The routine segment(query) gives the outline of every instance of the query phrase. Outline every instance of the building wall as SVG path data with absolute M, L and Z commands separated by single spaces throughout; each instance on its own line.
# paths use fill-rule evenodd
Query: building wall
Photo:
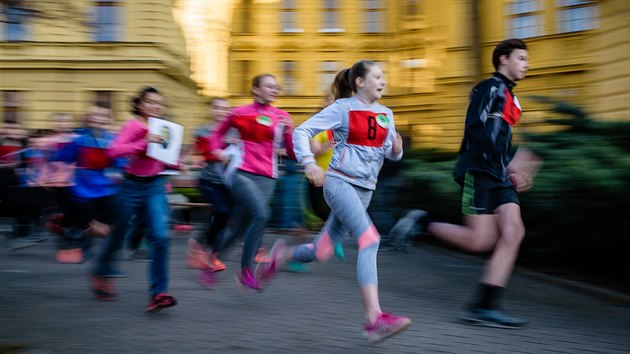
M 25 41 L 7 41 L 6 25 L 0 36 L 0 91 L 19 91 L 19 119 L 30 129 L 50 128 L 49 115 L 54 112 L 69 112 L 79 117 L 96 97 L 95 91 L 110 91 L 116 121 L 120 123 L 129 117 L 129 101 L 142 86 L 151 85 L 163 91 L 168 101 L 167 115 L 177 122 L 187 126 L 194 125 L 204 113 L 203 96 L 198 94 L 199 87 L 190 77 L 190 60 L 185 48 L 184 36 L 173 17 L 173 0 L 146 1 L 118 1 L 120 28 L 120 36 L 114 41 L 95 41 L 91 23 L 96 1 L 82 0 L 61 1 L 53 0 L 45 2 L 30 2 L 50 19 L 34 18 L 28 21 L 29 32 Z
M 285 91 L 277 105 L 293 114 L 298 124 L 318 110 L 322 93 L 317 83 L 320 61 L 340 61 L 340 69 L 363 57 L 381 62 L 388 81 L 388 87 L 383 102 L 394 110 L 398 128 L 411 136 L 414 147 L 457 149 L 461 138 L 468 93 L 478 79 L 488 77 L 494 70 L 491 61 L 492 50 L 499 41 L 509 37 L 516 18 L 532 16 L 539 19 L 535 26 L 538 34 L 524 38 L 529 47 L 530 70 L 526 79 L 519 83 L 515 91 L 524 109 L 522 120 L 516 130 L 517 137 L 523 130 L 550 130 L 542 119 L 552 116 L 547 105 L 534 99 L 534 95 L 548 96 L 581 105 L 589 111 L 604 117 L 630 119 L 627 109 L 627 78 L 630 74 L 629 57 L 628 15 L 630 3 L 622 0 L 580 1 L 537 0 L 525 11 L 518 10 L 514 1 L 480 0 L 417 0 L 418 10 L 414 16 L 405 15 L 405 6 L 414 2 L 398 0 L 384 1 L 386 26 L 382 33 L 363 33 L 365 13 L 361 11 L 363 1 L 336 1 L 342 30 L 338 32 L 320 32 L 324 1 L 292 1 L 295 5 L 296 31 L 281 31 L 283 1 L 235 1 L 228 71 L 228 91 L 235 104 L 249 102 L 249 79 L 256 74 L 267 72 L 275 73 L 281 84 L 287 86 L 280 63 L 287 60 L 295 61 L 295 89 L 293 93 Z M 561 12 L 586 7 L 596 7 L 596 28 L 571 31 L 562 29 Z M 599 78 L 613 78 L 620 84 L 606 88 Z M 475 5 L 478 12 L 478 18 L 473 17 Z

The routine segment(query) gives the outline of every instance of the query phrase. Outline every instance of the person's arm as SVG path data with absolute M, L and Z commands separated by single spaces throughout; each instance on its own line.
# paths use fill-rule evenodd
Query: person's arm
M 221 148 L 221 143 L 225 135 L 232 126 L 233 126 L 234 112 L 231 112 L 221 124 L 217 128 L 210 139 L 208 144 L 209 150 L 214 156 L 224 162 L 229 161 L 229 155 L 225 153 L 224 149 Z
M 298 162 L 304 166 L 315 163 L 314 154 L 311 150 L 310 146 L 310 142 L 313 137 L 320 132 L 330 129 L 334 129 L 342 125 L 341 124 L 343 111 L 339 103 L 335 102 L 310 118 L 299 126 L 294 130 L 292 139 L 294 152 Z
M 145 152 L 149 141 L 148 136 L 139 122 L 131 120 L 126 122 L 112 144 L 108 147 L 108 156 L 111 158 L 115 158 L 138 154 Z
M 389 114 L 390 118 L 390 127 L 388 131 L 388 135 L 387 139 L 384 143 L 385 153 L 386 158 L 394 161 L 398 161 L 402 158 L 403 152 L 403 143 L 402 138 L 399 133 L 396 132 L 393 114 L 390 110 Z

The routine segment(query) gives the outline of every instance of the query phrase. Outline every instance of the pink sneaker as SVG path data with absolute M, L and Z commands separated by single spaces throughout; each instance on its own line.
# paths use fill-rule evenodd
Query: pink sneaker
M 267 257 L 269 258 L 269 262 L 259 264 L 256 268 L 256 278 L 261 281 L 267 281 L 277 274 L 277 273 L 284 265 L 284 261 L 283 257 L 284 255 L 285 243 L 284 239 L 278 239 L 274 244 L 270 252 Z
M 192 225 L 184 224 L 177 224 L 173 226 L 173 230 L 177 232 L 181 232 L 183 233 L 192 231 L 193 227 Z
M 188 248 L 186 258 L 186 263 L 189 267 L 197 269 L 205 269 L 210 266 L 209 261 L 209 254 L 205 250 L 201 244 L 191 237 L 188 241 Z
M 243 268 L 242 271 L 237 274 L 237 283 L 242 293 L 249 289 L 255 290 L 262 293 L 262 288 L 255 276 L 251 268 Z
M 397 334 L 407 329 L 411 325 L 411 321 L 409 318 L 402 316 L 397 316 L 387 313 L 381 313 L 374 323 L 368 324 L 364 327 L 364 333 L 367 338 L 369 343 L 375 343 Z
M 213 269 L 208 268 L 204 269 L 203 269 L 199 272 L 198 281 L 200 284 L 208 289 L 213 290 L 216 284 L 216 279 L 215 272 Z

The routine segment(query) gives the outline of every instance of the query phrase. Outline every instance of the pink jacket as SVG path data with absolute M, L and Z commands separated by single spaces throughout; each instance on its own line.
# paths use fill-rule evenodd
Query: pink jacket
M 129 161 L 125 168 L 125 172 L 137 176 L 154 176 L 163 171 L 167 165 L 146 155 L 146 151 L 148 143 L 146 136 L 148 132 L 147 124 L 137 119 L 129 119 L 123 126 L 120 132 L 108 149 L 108 154 L 109 158 L 127 157 Z
M 232 110 L 228 117 L 216 130 L 210 144 L 210 149 L 215 150 L 221 148 L 220 143 L 228 130 L 233 127 L 238 130 L 241 140 L 240 144 L 243 161 L 239 169 L 251 173 L 273 178 L 277 178 L 278 151 L 282 141 L 290 159 L 294 159 L 292 136 L 293 131 L 292 120 L 288 113 L 275 107 L 254 102 L 254 103 L 238 107 Z

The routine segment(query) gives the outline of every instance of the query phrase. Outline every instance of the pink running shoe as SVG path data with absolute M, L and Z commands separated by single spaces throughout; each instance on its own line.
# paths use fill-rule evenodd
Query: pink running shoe
M 255 276 L 251 268 L 243 268 L 242 271 L 237 274 L 237 283 L 242 293 L 249 289 L 255 290 L 262 293 L 262 288 Z
M 255 274 L 256 278 L 261 281 L 267 281 L 277 274 L 277 273 L 284 265 L 284 261 L 283 257 L 285 248 L 286 248 L 284 239 L 278 239 L 274 244 L 270 252 L 267 257 L 269 258 L 269 263 L 262 263 L 257 266 Z
M 204 269 L 203 269 L 199 272 L 198 281 L 200 284 L 208 289 L 213 290 L 216 284 L 216 281 L 215 270 L 208 268 Z
M 405 330 L 411 325 L 411 321 L 409 318 L 402 316 L 399 317 L 389 313 L 382 313 L 373 324 L 367 324 L 364 328 L 364 333 L 367 338 L 369 343 L 375 343 L 384 340 Z
M 167 293 L 160 293 L 155 295 L 150 298 L 149 302 L 145 311 L 148 312 L 157 312 L 163 309 L 177 305 L 177 300 L 172 296 Z

